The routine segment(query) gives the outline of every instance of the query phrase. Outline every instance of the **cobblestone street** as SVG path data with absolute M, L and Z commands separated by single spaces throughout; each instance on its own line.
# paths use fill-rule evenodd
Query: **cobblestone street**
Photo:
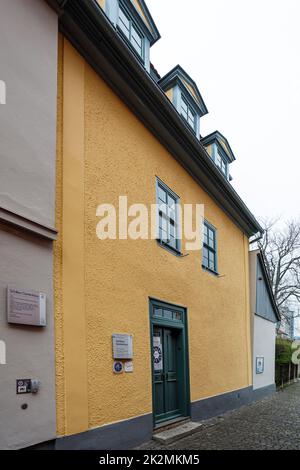
M 140 449 L 200 450 L 211 449 L 221 450 L 224 449 L 275 449 L 295 449 L 300 450 L 300 381 L 277 393 L 273 396 L 210 420 L 204 421 L 200 431 L 165 447 L 156 442 L 152 441 L 141 446 Z

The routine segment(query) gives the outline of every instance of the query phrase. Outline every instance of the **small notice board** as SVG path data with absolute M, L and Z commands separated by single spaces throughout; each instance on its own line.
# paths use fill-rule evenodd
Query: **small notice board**
M 113 334 L 112 336 L 113 354 L 113 358 L 116 359 L 132 359 L 133 357 L 133 339 L 132 335 L 126 334 Z
M 7 319 L 8 323 L 38 326 L 46 326 L 46 295 L 37 291 L 8 287 L 7 290 Z

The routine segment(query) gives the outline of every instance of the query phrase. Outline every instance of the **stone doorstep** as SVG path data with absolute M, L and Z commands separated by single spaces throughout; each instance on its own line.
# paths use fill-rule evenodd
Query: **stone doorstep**
M 153 434 L 153 440 L 166 445 L 172 443 L 185 437 L 193 434 L 200 430 L 202 424 L 190 421 L 183 424 L 179 424 L 178 426 Z

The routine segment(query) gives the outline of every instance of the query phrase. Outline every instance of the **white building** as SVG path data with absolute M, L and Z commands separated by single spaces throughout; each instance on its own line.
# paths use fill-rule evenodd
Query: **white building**
M 271 392 L 275 390 L 275 351 L 276 329 L 276 324 L 280 319 L 279 311 L 275 301 L 270 280 L 262 253 L 258 250 L 250 252 L 250 298 L 252 325 L 253 366 L 253 389 L 258 391 L 258 394 L 267 392 Z
M 57 94 L 57 37 L 58 25 L 57 16 L 45 2 L 36 0 L 18 0 L 10 1 L 0 0 L 0 143 L 0 258 L 1 262 L 0 285 L 0 449 L 19 449 L 56 438 L 53 290 L 53 242 L 56 238 L 55 221 L 56 106 Z M 44 315 L 43 323 L 38 322 L 38 314 Z

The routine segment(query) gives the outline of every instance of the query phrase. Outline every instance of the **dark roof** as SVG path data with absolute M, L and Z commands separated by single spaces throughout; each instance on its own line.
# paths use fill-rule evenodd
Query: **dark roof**
M 162 78 L 161 77 L 157 70 L 151 62 L 150 65 L 150 73 L 153 78 L 157 81 L 158 81 Z
M 265 256 L 262 251 L 257 252 L 257 257 L 259 261 L 261 266 L 264 279 L 267 289 L 271 303 L 278 321 L 281 321 L 281 317 L 277 303 L 274 295 L 270 277 L 268 273 L 267 264 L 265 257 Z
M 229 182 L 225 179 L 208 154 L 205 148 L 193 133 L 186 125 L 164 92 L 150 76 L 143 66 L 123 40 L 98 4 L 96 0 L 75 2 L 70 0 L 61 8 L 58 0 L 46 0 L 59 15 L 59 29 L 91 66 L 108 84 L 130 109 L 192 176 L 197 182 L 248 237 L 263 231 L 263 229 Z

